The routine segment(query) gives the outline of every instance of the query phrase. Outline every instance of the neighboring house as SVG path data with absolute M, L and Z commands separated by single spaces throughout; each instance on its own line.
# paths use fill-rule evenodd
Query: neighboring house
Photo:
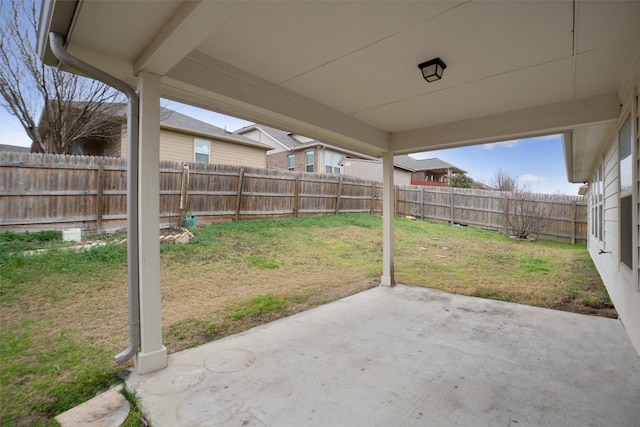
M 370 160 L 366 159 L 352 159 L 343 159 L 341 163 L 342 173 L 346 175 L 353 176 L 369 180 L 383 182 L 383 162 L 379 159 Z M 403 186 L 411 185 L 411 171 L 399 166 L 397 162 L 394 162 L 394 185 Z
M 330 173 L 341 173 L 340 163 L 343 158 L 356 159 L 375 160 L 374 157 L 336 147 L 310 138 L 262 125 L 254 124 L 236 131 L 235 133 L 267 145 L 271 146 L 272 150 L 267 153 L 266 165 L 270 167 L 295 171 Z
M 266 153 L 271 147 L 253 140 L 169 109 L 161 107 L 160 134 L 160 160 L 167 160 L 183 162 L 194 162 L 217 163 L 241 166 L 260 167 L 266 167 Z M 121 104 L 119 109 L 114 110 L 114 122 L 119 122 L 120 131 L 118 137 L 107 140 L 89 141 L 85 140 L 71 144 L 68 154 L 77 155 L 85 155 L 127 157 L 127 136 L 124 118 L 126 114 L 126 105 Z
M 113 156 L 117 155 L 120 142 L 118 136 L 122 131 L 126 108 L 125 104 L 105 102 L 101 103 L 92 103 L 71 101 L 58 103 L 50 100 L 43 108 L 38 125 L 38 129 L 43 147 L 36 143 L 32 143 L 30 152 L 37 153 L 43 152 L 76 155 L 99 156 Z M 53 138 L 54 134 L 63 134 L 74 139 L 63 148 L 58 146 L 60 142 Z
M 569 180 L 578 183 L 583 182 L 588 183 L 587 199 L 589 204 L 588 219 L 589 225 L 588 250 L 601 276 L 621 321 L 628 333 L 636 349 L 640 351 L 640 225 L 639 221 L 640 203 L 640 73 L 636 73 L 634 83 L 627 92 L 621 94 L 621 112 L 617 120 L 602 124 L 601 133 L 608 138 L 588 138 L 578 132 L 564 134 L 564 148 Z
M 0 144 L 0 151 L 5 152 L 29 152 L 31 151 L 30 147 L 14 146 L 15 145 Z
M 455 166 L 436 158 L 418 160 L 406 155 L 394 156 L 394 185 L 403 185 L 447 186 L 449 174 L 465 174 L 465 171 Z M 378 181 L 382 181 L 383 175 L 381 159 L 370 160 L 358 159 L 346 159 L 341 163 L 344 174 Z
M 299 135 L 262 125 L 254 124 L 234 132 L 260 142 L 272 146 L 273 150 L 267 153 L 267 166 L 271 167 L 296 171 L 331 173 L 340 173 L 372 180 L 382 181 L 382 160 L 374 157 L 340 148 Z M 406 155 L 394 156 L 394 181 L 396 185 L 418 185 L 447 186 L 449 174 L 463 174 L 467 172 L 437 158 L 418 160 Z
M 468 172 L 437 158 L 423 159 L 419 160 L 407 155 L 394 156 L 394 164 L 411 172 L 411 185 L 441 186 L 448 186 L 448 177 L 453 174 L 464 174 Z
M 185 162 L 193 162 L 216 163 L 241 166 L 260 167 L 266 167 L 266 154 L 271 147 L 242 136 L 166 108 L 162 108 L 160 126 L 160 160 L 169 160 Z M 126 156 L 126 132 L 122 133 L 120 156 Z

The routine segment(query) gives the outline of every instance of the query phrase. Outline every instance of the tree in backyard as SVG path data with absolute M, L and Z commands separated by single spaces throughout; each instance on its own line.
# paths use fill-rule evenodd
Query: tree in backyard
M 516 190 L 517 184 L 517 178 L 510 175 L 501 169 L 497 169 L 499 170 L 490 178 L 488 185 L 493 188 L 499 191 L 512 191 Z
M 541 203 L 540 196 L 535 194 L 531 189 L 531 185 L 519 183 L 518 179 L 499 169 L 489 182 L 492 187 L 504 192 L 504 197 L 502 202 L 506 225 L 508 232 L 520 239 L 525 239 L 544 230 L 549 220 L 550 212 L 548 203 Z
M 113 138 L 120 133 L 120 128 L 112 119 L 121 109 L 122 94 L 99 82 L 68 73 L 54 67 L 44 65 L 36 53 L 37 13 L 36 0 L 0 0 L 0 105 L 19 120 L 26 133 L 32 141 L 32 152 L 69 153 L 72 144 L 107 140 Z
M 450 187 L 463 188 L 472 188 L 473 184 L 473 179 L 463 174 L 454 174 L 449 177 L 448 183 Z

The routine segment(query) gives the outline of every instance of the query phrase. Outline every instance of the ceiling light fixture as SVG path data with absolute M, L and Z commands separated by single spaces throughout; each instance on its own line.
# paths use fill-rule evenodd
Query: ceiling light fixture
M 443 74 L 444 69 L 446 69 L 446 65 L 439 57 L 420 64 L 418 66 L 421 70 L 424 79 L 429 82 L 433 82 L 441 79 Z

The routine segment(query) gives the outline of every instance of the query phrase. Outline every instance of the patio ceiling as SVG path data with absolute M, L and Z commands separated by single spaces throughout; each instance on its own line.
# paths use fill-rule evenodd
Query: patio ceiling
M 38 48 L 49 65 L 57 62 L 48 49 L 47 28 L 65 35 L 70 53 L 120 78 L 131 81 L 143 68 L 161 76 L 161 96 L 243 118 L 377 156 L 388 150 L 398 154 L 555 133 L 565 133 L 570 180 L 584 181 L 620 113 L 620 94 L 627 90 L 640 68 L 640 1 L 530 1 L 508 2 L 472 1 L 353 1 L 335 2 L 233 1 L 137 1 L 119 2 L 88 0 L 44 3 Z M 423 80 L 416 64 L 440 56 L 448 66 L 441 81 L 429 83 Z

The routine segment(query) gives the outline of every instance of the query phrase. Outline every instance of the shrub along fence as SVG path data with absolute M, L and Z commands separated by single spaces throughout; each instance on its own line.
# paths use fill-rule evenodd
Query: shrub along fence
M 347 213 L 351 212 L 382 214 L 382 184 L 345 175 L 304 173 L 282 170 L 199 163 L 184 164 L 164 160 L 160 164 L 160 223 L 165 228 L 178 226 L 183 211 L 190 211 L 200 224 L 222 221 Z M 125 229 L 126 225 L 126 159 L 119 158 L 0 152 L 0 231 L 30 231 L 76 227 L 89 234 Z M 443 221 L 506 232 L 505 201 L 510 200 L 503 192 L 412 186 L 396 189 L 396 214 Z M 574 241 L 586 241 L 586 204 L 578 197 L 537 195 L 536 200 L 550 206 L 545 231 L 538 237 Z

